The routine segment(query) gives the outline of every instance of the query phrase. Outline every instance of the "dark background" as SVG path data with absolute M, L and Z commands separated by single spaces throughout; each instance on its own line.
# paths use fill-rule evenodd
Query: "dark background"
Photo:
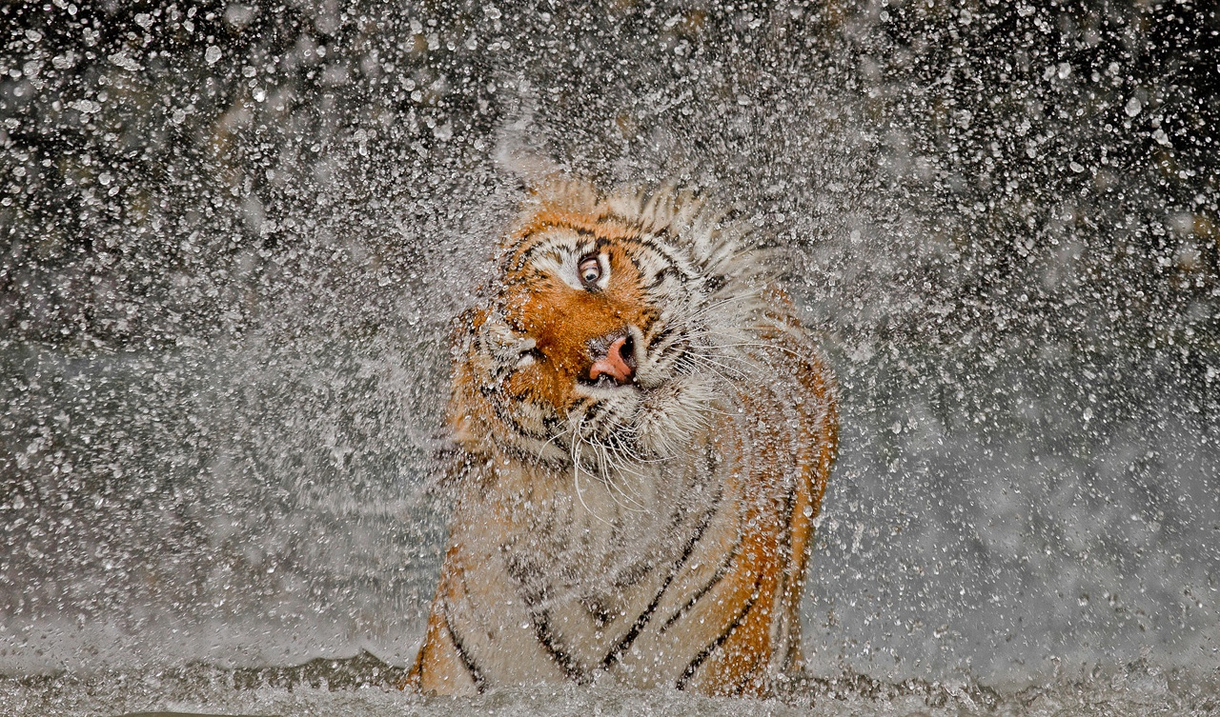
M 447 369 L 446 328 L 486 271 L 491 242 L 522 195 L 516 179 L 493 159 L 500 148 L 521 145 L 603 185 L 674 180 L 707 188 L 792 259 L 787 280 L 830 353 L 844 392 L 845 449 L 830 488 L 805 611 L 812 669 L 830 673 L 847 666 L 879 676 L 969 674 L 997 684 L 1136 660 L 1214 669 L 1220 640 L 1220 222 L 1216 127 L 1220 125 L 1220 18 L 1210 3 L 622 3 L 577 9 L 565 3 L 73 4 L 58 1 L 0 6 L 0 431 L 0 672 L 189 662 L 283 664 L 370 648 L 393 662 L 411 658 L 436 568 L 445 505 L 426 491 Z

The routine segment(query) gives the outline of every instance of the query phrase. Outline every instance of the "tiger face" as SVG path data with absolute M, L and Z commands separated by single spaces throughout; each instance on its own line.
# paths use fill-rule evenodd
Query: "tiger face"
M 692 197 L 660 196 L 680 205 L 620 213 L 615 203 L 631 201 L 626 197 L 599 201 L 567 186 L 563 198 L 541 199 L 506 238 L 492 300 L 469 321 L 470 337 L 459 360 L 490 411 L 500 441 L 551 463 L 575 462 L 603 473 L 608 467 L 671 457 L 706 420 L 717 382 L 730 370 L 717 343 L 732 336 L 714 323 L 737 306 L 716 306 L 716 289 L 729 279 L 707 271 L 712 258 L 699 256 L 697 242 L 678 237 L 693 233 L 680 220 L 698 216 L 700 203 Z
M 456 498 L 445 561 L 410 684 L 428 694 L 470 694 L 501 686 L 566 681 L 587 685 L 603 678 L 642 690 L 665 685 L 719 695 L 765 695 L 775 677 L 800 668 L 799 609 L 812 528 L 838 440 L 833 379 L 790 300 L 767 270 L 766 254 L 746 241 L 748 227 L 708 210 L 694 194 L 663 188 L 648 196 L 631 190 L 601 197 L 587 184 L 563 182 L 541 189 L 502 242 L 498 271 L 481 304 L 457 324 L 449 421 L 457 447 L 451 467 Z

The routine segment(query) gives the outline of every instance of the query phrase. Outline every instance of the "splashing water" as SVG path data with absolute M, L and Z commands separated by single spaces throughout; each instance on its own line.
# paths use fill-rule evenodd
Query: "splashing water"
M 702 187 L 752 221 L 789 262 L 787 281 L 829 353 L 844 390 L 843 445 L 819 524 L 804 612 L 809 681 L 763 711 L 826 714 L 1172 714 L 1216 712 L 1220 696 L 1220 228 L 1216 161 L 1217 13 L 1202 4 L 1080 3 L 1065 5 L 878 2 L 861 4 L 622 4 L 601 10 L 541 4 L 383 6 L 359 0 L 315 10 L 260 4 L 89 8 L 67 3 L 4 5 L 0 77 L 0 399 L 0 713 L 89 714 L 161 709 L 289 714 L 342 713 L 737 713 L 754 707 L 678 694 L 576 689 L 511 691 L 460 703 L 424 700 L 381 687 L 415 655 L 438 566 L 446 505 L 429 491 L 448 376 L 447 327 L 489 273 L 492 242 L 523 196 L 515 178 L 495 163 L 497 149 L 513 143 L 605 185 L 674 181 Z

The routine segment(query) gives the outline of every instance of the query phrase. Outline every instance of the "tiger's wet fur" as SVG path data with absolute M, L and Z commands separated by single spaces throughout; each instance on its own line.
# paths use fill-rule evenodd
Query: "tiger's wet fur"
M 710 209 L 696 193 L 663 188 L 650 194 L 631 189 L 603 195 L 586 183 L 555 180 L 537 189 L 501 246 L 500 267 L 483 303 L 459 321 L 448 422 L 459 453 L 455 464 L 457 497 L 440 582 L 410 682 L 425 693 L 474 693 L 502 685 L 608 681 L 636 688 L 667 686 L 719 695 L 762 695 L 801 666 L 799 610 L 815 520 L 835 453 L 838 427 L 833 377 L 761 252 L 751 247 L 746 226 Z

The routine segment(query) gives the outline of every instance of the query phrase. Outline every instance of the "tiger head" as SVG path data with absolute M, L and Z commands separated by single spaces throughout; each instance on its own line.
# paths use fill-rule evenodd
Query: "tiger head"
M 586 183 L 558 182 L 541 188 L 501 244 L 500 266 L 482 306 L 465 315 L 458 328 L 455 378 L 449 418 L 457 441 L 476 453 L 488 439 L 519 456 L 554 464 L 580 463 L 595 470 L 670 457 L 682 451 L 694 433 L 707 424 L 722 380 L 735 372 L 735 349 L 749 339 L 738 330 L 760 306 L 753 285 L 753 252 L 741 248 L 741 225 L 727 224 L 694 193 L 662 189 L 649 196 L 629 190 L 601 197 Z

